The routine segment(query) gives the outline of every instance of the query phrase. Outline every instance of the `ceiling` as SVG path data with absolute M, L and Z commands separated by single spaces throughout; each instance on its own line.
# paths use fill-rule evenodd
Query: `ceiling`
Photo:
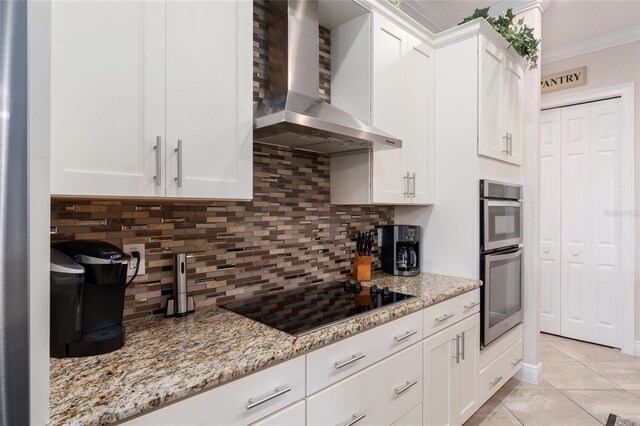
M 553 50 L 567 45 L 627 29 L 640 26 L 640 0 L 551 0 L 543 15 L 542 22 L 542 35 L 545 50 Z M 422 23 L 434 33 L 456 26 L 463 18 L 470 15 L 477 8 L 482 8 L 504 2 L 481 0 L 404 0 L 406 12 Z M 416 11 L 423 16 L 415 16 Z

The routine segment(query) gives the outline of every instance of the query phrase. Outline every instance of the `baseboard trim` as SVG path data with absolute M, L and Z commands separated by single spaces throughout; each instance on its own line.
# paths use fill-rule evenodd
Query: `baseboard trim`
M 541 362 L 535 365 L 523 363 L 522 367 L 516 374 L 516 378 L 529 383 L 534 384 L 538 384 L 542 381 L 543 377 L 543 366 Z

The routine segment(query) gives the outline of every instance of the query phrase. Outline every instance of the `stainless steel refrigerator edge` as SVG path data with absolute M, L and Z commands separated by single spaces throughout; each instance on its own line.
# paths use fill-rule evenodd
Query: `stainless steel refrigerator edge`
M 12 0 L 0 2 L 0 425 L 29 425 L 29 378 L 28 279 L 27 182 L 27 10 L 27 1 Z

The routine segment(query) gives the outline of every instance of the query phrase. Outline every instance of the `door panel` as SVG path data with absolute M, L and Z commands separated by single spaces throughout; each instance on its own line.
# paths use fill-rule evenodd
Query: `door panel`
M 423 346 L 424 362 L 423 418 L 424 424 L 435 426 L 452 425 L 454 421 L 451 417 L 452 409 L 451 400 L 453 367 L 456 361 L 452 357 L 455 353 L 455 331 L 450 327 L 424 340 Z
M 225 0 L 216 2 L 176 1 L 167 2 L 167 169 L 167 195 L 175 197 L 251 199 L 252 177 L 252 3 Z M 182 141 L 182 163 L 179 171 L 178 140 Z M 182 188 L 177 184 L 178 173 L 182 172 Z
M 164 180 L 156 184 L 156 140 L 165 136 L 164 117 L 164 4 L 159 2 L 97 2 L 61 1 L 52 3 L 51 56 L 51 193 L 56 195 L 125 196 L 165 196 Z
M 561 109 L 555 109 L 541 112 L 540 173 L 540 229 L 539 278 L 541 305 L 540 327 L 542 331 L 555 334 L 560 334 L 561 315 L 560 310 L 561 293 L 560 238 L 561 191 L 558 183 L 561 182 L 561 137 L 560 133 L 561 121 Z
M 404 134 L 403 123 L 403 103 L 402 94 L 403 56 L 406 49 L 407 37 L 406 32 L 394 24 L 374 13 L 373 20 L 373 43 L 376 48 L 373 57 L 372 112 L 372 124 L 382 130 L 392 135 L 399 134 Z M 389 149 L 374 147 L 373 151 L 372 190 L 372 202 L 377 203 L 404 203 L 408 182 L 404 177 L 406 173 L 403 168 L 402 161 L 402 149 Z
M 404 122 L 402 133 L 399 133 L 403 141 L 402 156 L 402 163 L 405 170 L 415 174 L 411 190 L 416 194 L 406 200 L 412 203 L 428 203 L 433 202 L 433 189 L 431 184 L 433 180 L 434 164 L 433 151 L 430 136 L 433 124 L 429 118 L 432 110 L 434 97 L 431 86 L 433 67 L 433 50 L 423 42 L 408 34 L 408 48 L 403 66 Z
M 463 357 L 455 370 L 455 381 L 456 389 L 453 394 L 456 420 L 456 424 L 462 424 L 471 417 L 478 407 L 478 387 L 479 355 L 480 341 L 479 336 L 480 318 L 478 313 L 473 316 L 465 320 L 458 325 L 461 336 L 464 340 L 462 345 Z
M 484 38 L 479 37 L 479 87 L 478 154 L 505 160 L 506 140 L 503 133 L 503 115 L 502 108 L 504 99 L 502 90 L 503 86 L 504 54 Z
M 561 308 L 562 314 L 561 335 L 620 348 L 622 341 L 622 294 L 619 264 L 620 254 L 620 222 L 616 216 L 620 205 L 620 139 L 621 119 L 619 98 L 569 107 L 562 108 L 562 160 L 561 167 L 562 195 L 561 235 L 562 243 L 561 264 L 562 272 Z
M 621 119 L 619 98 L 591 104 L 591 198 L 590 202 L 592 211 L 590 228 L 591 236 L 591 274 L 594 297 L 591 301 L 593 335 L 592 340 L 602 344 L 619 347 L 622 341 L 621 318 L 622 304 L 622 287 L 619 260 L 621 255 L 620 248 L 620 220 L 615 214 L 620 205 L 620 188 L 621 184 L 620 167 L 620 137 Z
M 523 122 L 522 93 L 522 72 L 515 63 L 507 60 L 505 70 L 505 77 L 503 110 L 505 126 L 505 130 L 511 134 L 510 151 L 508 158 L 509 161 L 520 165 L 522 164 L 522 132 Z
M 585 340 L 589 335 L 590 290 L 588 280 L 588 244 L 590 219 L 589 196 L 590 185 L 589 178 L 589 141 L 590 137 L 589 118 L 589 104 L 562 110 L 562 137 L 563 141 L 562 156 L 562 269 L 562 288 L 561 301 L 563 316 L 561 327 L 562 334 L 569 337 Z

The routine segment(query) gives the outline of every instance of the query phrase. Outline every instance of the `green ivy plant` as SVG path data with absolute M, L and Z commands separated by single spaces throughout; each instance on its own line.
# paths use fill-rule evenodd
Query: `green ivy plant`
M 402 3 L 402 0 L 389 0 L 387 1 L 396 7 L 396 8 L 400 8 Z
M 514 23 L 515 14 L 514 16 L 512 9 L 508 9 L 504 14 L 496 17 L 492 17 L 488 15 L 489 7 L 482 9 L 476 9 L 473 14 L 463 20 L 460 25 L 478 18 L 483 18 L 499 33 L 506 39 L 518 54 L 527 60 L 531 69 L 537 68 L 538 54 L 538 48 L 541 40 L 534 37 L 533 32 L 533 28 L 524 25 L 524 19 L 520 19 Z

